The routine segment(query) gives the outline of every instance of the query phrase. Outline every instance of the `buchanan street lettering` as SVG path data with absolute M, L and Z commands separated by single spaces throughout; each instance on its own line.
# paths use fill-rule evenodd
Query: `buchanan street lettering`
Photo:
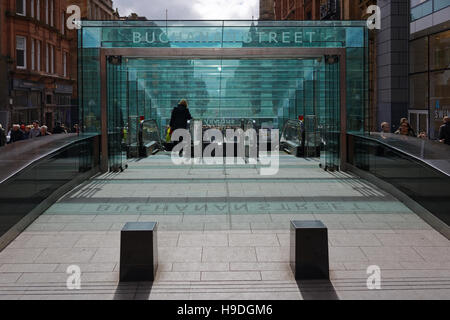
M 132 31 L 132 40 L 133 44 L 150 45 L 176 43 L 221 43 L 221 42 L 250 44 L 255 42 L 259 44 L 267 43 L 272 44 L 294 44 L 313 43 L 317 32 L 309 30 L 297 31 L 285 31 L 281 32 L 267 31 L 253 31 L 245 32 L 234 30 L 228 30 L 212 32 L 207 31 L 189 32 L 178 31 L 174 32 L 168 32 L 161 30 L 151 31 Z
M 222 42 L 222 32 L 169 32 L 159 31 L 161 32 L 153 31 L 149 32 L 133 31 L 133 43 L 135 44 L 148 43 L 146 44 L 177 42 L 210 43 Z M 283 32 L 279 33 L 273 32 L 265 32 L 261 31 L 253 32 L 224 31 L 227 35 L 224 40 L 225 41 L 235 43 L 250 43 L 254 42 L 263 43 L 297 43 L 297 44 L 305 42 L 311 43 L 316 32 L 312 31 L 290 32 Z

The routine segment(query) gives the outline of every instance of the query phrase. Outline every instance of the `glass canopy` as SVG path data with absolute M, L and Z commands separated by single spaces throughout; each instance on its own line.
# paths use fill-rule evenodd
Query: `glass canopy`
M 287 120 L 305 116 L 315 117 L 315 130 L 321 131 L 321 135 L 327 145 L 326 160 L 330 166 L 338 166 L 339 160 L 340 111 L 341 95 L 345 94 L 347 132 L 364 132 L 367 103 L 367 30 L 365 22 L 359 21 L 121 21 L 82 21 L 82 27 L 79 33 L 79 88 L 80 108 L 83 130 L 89 132 L 101 132 L 102 79 L 101 72 L 106 69 L 107 100 L 110 162 L 113 157 L 110 150 L 117 150 L 123 137 L 116 131 L 123 127 L 128 128 L 128 139 L 132 139 L 137 125 L 136 118 L 156 119 L 162 133 L 169 120 L 172 109 L 181 98 L 187 99 L 193 117 L 211 123 L 232 121 L 238 119 L 250 119 L 268 127 L 281 129 Z M 328 49 L 336 48 L 343 52 L 340 56 L 330 55 Z M 286 57 L 283 50 L 300 49 L 292 56 Z M 345 71 L 345 86 L 340 86 L 341 74 Z M 120 59 L 108 59 L 103 66 L 101 55 Z M 234 50 L 233 57 L 223 56 L 228 50 Z M 256 49 L 261 55 L 255 54 Z

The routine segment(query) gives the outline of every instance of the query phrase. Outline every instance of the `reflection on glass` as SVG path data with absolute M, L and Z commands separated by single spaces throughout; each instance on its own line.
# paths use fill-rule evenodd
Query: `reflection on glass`
M 450 225 L 450 215 L 448 209 L 450 205 L 450 147 L 439 142 L 392 134 L 371 133 L 370 136 L 364 136 L 348 135 L 349 150 L 348 159 L 349 163 L 374 175 L 378 178 L 392 185 L 425 208 L 443 222 Z
M 410 42 L 410 49 L 409 53 L 410 59 L 410 73 L 423 72 L 428 71 L 428 37 L 424 37 Z
M 437 70 L 446 68 L 450 68 L 450 30 L 448 31 L 442 32 L 438 34 L 430 36 L 430 66 L 431 70 Z
M 418 110 L 423 109 L 428 109 L 428 76 L 427 72 L 422 74 L 412 75 L 410 77 L 410 109 Z
M 450 96 L 449 92 L 450 84 L 450 69 L 445 71 L 431 72 L 430 75 L 430 103 L 431 131 L 433 135 L 433 138 L 437 138 L 438 136 L 439 127 L 443 124 L 443 118 L 450 115 Z

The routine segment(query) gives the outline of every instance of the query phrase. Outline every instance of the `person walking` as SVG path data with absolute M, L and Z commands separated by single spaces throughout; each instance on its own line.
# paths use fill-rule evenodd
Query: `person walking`
M 182 99 L 174 109 L 172 110 L 170 122 L 170 126 L 171 132 L 173 132 L 178 129 L 187 129 L 187 121 L 192 119 L 192 117 L 188 109 L 188 105 L 186 100 Z
M 445 144 L 450 145 L 450 117 L 448 116 L 446 116 L 443 118 L 444 124 L 440 127 L 439 132 L 439 140 L 440 142 Z

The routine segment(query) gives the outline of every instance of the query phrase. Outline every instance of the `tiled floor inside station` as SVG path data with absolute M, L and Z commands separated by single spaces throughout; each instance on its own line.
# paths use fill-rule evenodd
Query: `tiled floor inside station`
M 301 159 L 286 155 L 281 155 L 279 173 L 274 176 L 261 176 L 259 165 L 173 165 L 168 154 L 158 154 L 146 159 L 129 162 L 129 168 L 123 172 L 98 176 L 68 193 L 42 215 L 0 254 L 0 299 L 314 299 L 450 299 L 450 241 L 434 230 L 398 200 L 359 178 L 347 173 L 332 173 L 321 170 L 317 159 Z M 328 227 L 331 283 L 295 281 L 289 267 L 289 220 L 321 220 Z M 159 266 L 155 283 L 119 283 L 119 253 L 120 231 L 127 221 L 155 221 L 159 222 L 158 239 Z M 68 290 L 66 283 L 69 276 L 66 272 L 69 265 L 78 265 L 81 269 L 81 290 Z M 381 290 L 367 289 L 367 267 L 374 264 L 381 268 Z

